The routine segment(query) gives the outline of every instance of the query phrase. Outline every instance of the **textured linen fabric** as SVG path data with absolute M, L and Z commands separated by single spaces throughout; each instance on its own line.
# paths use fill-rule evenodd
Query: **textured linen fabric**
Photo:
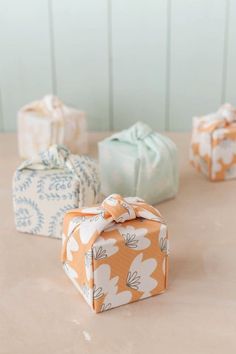
M 86 156 L 71 155 L 65 147 L 54 145 L 48 150 L 31 159 L 26 161 L 16 170 L 13 180 L 13 199 L 16 227 L 18 231 L 61 238 L 62 234 L 62 223 L 64 215 L 67 210 L 86 205 L 93 205 L 99 201 L 100 182 L 98 172 L 97 162 Z
M 78 153 L 83 154 L 87 152 L 87 125 L 85 113 L 64 105 L 57 97 L 50 95 L 44 97 L 41 101 L 36 101 L 29 104 L 20 109 L 18 113 L 18 140 L 19 154 L 22 158 L 27 159 L 34 156 L 48 148 L 54 144 L 63 144 L 67 146 L 72 153 Z
M 219 181 L 236 178 L 236 110 L 231 104 L 225 104 L 220 107 L 218 111 L 201 117 L 193 117 L 193 128 L 190 151 L 190 160 L 193 166 L 207 176 L 211 181 Z
M 112 193 L 118 193 L 127 196 L 137 196 L 152 204 L 157 203 L 175 196 L 178 189 L 178 178 L 177 150 L 175 145 L 169 138 L 154 131 L 144 123 L 138 122 L 130 128 L 119 133 L 115 134 L 99 143 L 99 159 L 102 188 L 103 194 L 107 196 Z
M 158 210 L 138 198 L 123 198 L 119 195 L 113 194 L 104 200 L 102 204 L 96 207 L 71 210 L 65 215 L 62 251 L 62 261 L 65 272 L 93 310 L 97 312 L 102 312 L 115 307 L 165 292 L 167 285 L 169 242 L 166 224 Z

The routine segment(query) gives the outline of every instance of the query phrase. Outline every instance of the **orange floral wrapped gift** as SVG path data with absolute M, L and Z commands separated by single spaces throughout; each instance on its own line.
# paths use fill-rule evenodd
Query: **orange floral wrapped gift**
M 167 226 L 158 210 L 138 198 L 123 198 L 119 195 L 115 194 L 105 199 L 101 206 L 71 210 L 65 215 L 62 254 L 62 258 L 64 270 L 90 306 L 96 312 L 101 312 L 125 304 L 165 292 L 167 285 L 168 261 L 168 244 Z
M 190 153 L 190 159 L 193 166 L 207 176 L 211 181 L 219 181 L 229 179 L 236 178 L 236 110 L 231 104 L 223 104 L 217 112 L 200 117 L 195 117 L 193 120 L 193 130 Z

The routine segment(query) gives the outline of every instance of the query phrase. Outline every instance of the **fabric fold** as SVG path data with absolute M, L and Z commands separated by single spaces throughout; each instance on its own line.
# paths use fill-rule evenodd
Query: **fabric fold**
M 229 103 L 225 103 L 214 113 L 209 114 L 199 118 L 200 117 L 195 117 L 195 122 L 199 131 L 206 132 L 212 132 L 217 129 L 222 128 L 226 128 L 232 124 L 232 123 L 236 123 L 236 108 L 230 104 Z
M 154 204 L 166 199 L 173 197 L 177 192 L 178 188 L 178 177 L 177 150 L 175 145 L 169 138 L 154 131 L 147 125 L 141 122 L 138 122 L 130 128 L 115 134 L 99 143 L 100 162 L 100 166 L 103 189 L 103 193 L 107 195 L 115 191 L 116 192 L 125 195 L 136 195 L 144 199 L 149 203 Z M 127 185 L 133 183 L 133 190 Z
M 62 236 L 62 224 L 64 213 L 68 210 L 78 207 L 82 207 L 86 205 L 92 206 L 100 200 L 100 183 L 97 162 L 87 156 L 73 155 L 65 146 L 57 145 L 53 145 L 47 150 L 22 163 L 16 171 L 13 180 L 13 198 L 16 226 L 17 230 L 30 233 L 61 238 Z
M 21 108 L 18 113 L 18 137 L 19 153 L 22 158 L 27 159 L 32 157 L 44 150 L 55 144 L 61 145 L 62 144 L 68 147 L 72 153 L 87 153 L 87 126 L 85 113 L 77 110 L 64 104 L 59 98 L 53 95 L 48 95 L 39 100 L 29 103 Z
M 206 175 L 211 181 L 222 181 L 226 179 L 231 179 L 236 177 L 236 108 L 227 102 L 219 108 L 215 113 L 208 114 L 204 116 L 193 118 L 193 127 L 190 151 L 190 160 L 192 165 L 199 171 Z
M 136 197 L 123 197 L 117 194 L 113 194 L 106 198 L 101 205 L 90 208 L 77 209 L 69 211 L 65 215 L 63 228 L 64 232 L 62 246 L 62 261 L 65 272 L 93 310 L 97 313 L 131 302 L 164 292 L 167 288 L 169 245 L 167 225 L 158 210 Z
M 81 241 L 83 244 L 85 253 L 89 251 L 96 240 L 102 232 L 114 223 L 123 223 L 129 220 L 133 220 L 137 218 L 141 218 L 158 222 L 165 224 L 165 221 L 157 209 L 147 204 L 141 199 L 136 197 L 130 198 L 123 198 L 117 194 L 113 194 L 106 198 L 99 207 L 84 208 L 71 210 L 66 213 L 64 224 L 67 224 L 67 220 L 70 219 L 72 214 L 75 219 L 69 228 L 62 252 L 62 260 L 66 260 L 66 246 L 69 239 L 74 232 L 78 229 Z

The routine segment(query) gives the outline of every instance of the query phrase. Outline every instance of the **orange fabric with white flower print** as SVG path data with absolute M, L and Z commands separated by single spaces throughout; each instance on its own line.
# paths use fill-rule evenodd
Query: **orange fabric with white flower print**
M 201 117 L 195 117 L 193 120 L 193 130 L 190 153 L 190 160 L 193 166 L 214 181 L 236 178 L 236 110 L 231 104 L 223 104 L 217 112 Z
M 67 212 L 64 221 L 64 229 L 62 253 L 62 259 L 64 270 L 91 307 L 97 312 L 99 312 L 147 297 L 161 293 L 165 290 L 167 285 L 168 251 L 168 242 L 167 227 L 159 211 L 138 198 L 123 198 L 119 195 L 114 194 L 104 200 L 101 206 L 89 208 L 77 209 Z

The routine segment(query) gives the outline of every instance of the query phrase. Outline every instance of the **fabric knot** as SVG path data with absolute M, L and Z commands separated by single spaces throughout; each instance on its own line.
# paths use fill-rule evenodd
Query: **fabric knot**
M 44 118 L 49 118 L 49 117 L 55 121 L 62 123 L 64 119 L 64 113 L 65 107 L 62 101 L 59 100 L 59 98 L 53 95 L 46 95 L 42 100 L 36 101 L 33 102 L 24 106 L 21 110 L 21 112 L 33 112 L 37 114 L 37 116 Z
M 223 105 L 214 113 L 210 114 L 209 114 L 200 118 L 200 119 L 196 120 L 196 126 L 199 131 L 208 132 L 212 132 L 217 129 L 226 128 L 231 124 L 236 121 L 236 110 L 231 104 L 227 103 Z
M 223 105 L 222 105 L 217 112 L 217 114 L 221 119 L 225 119 L 228 123 L 230 123 L 234 121 L 236 121 L 236 109 L 231 104 L 227 103 Z
M 101 206 L 97 206 L 88 208 L 74 209 L 70 210 L 66 214 L 64 223 L 73 216 L 72 220 L 66 233 L 66 239 L 63 246 L 62 255 L 62 259 L 64 262 L 67 258 L 66 254 L 67 252 L 67 242 L 75 230 L 78 230 L 78 234 L 81 242 L 84 248 L 84 253 L 88 252 L 91 248 L 96 240 L 104 230 L 114 226 L 114 223 L 121 223 L 138 218 L 150 220 L 164 224 L 166 224 L 159 211 L 150 205 L 145 203 L 143 200 L 137 197 L 129 197 L 124 198 L 120 195 L 116 194 L 112 194 L 104 200 Z
M 30 159 L 23 162 L 18 169 L 19 170 L 27 169 L 38 170 L 62 169 L 66 167 L 65 166 L 70 154 L 70 152 L 65 146 L 61 145 L 55 145 L 57 144 L 53 145 L 49 148 L 49 149 L 42 152 Z
M 57 96 L 51 95 L 47 95 L 42 99 L 41 103 L 48 112 L 53 113 L 55 109 L 61 109 L 63 108 L 63 104 L 59 99 Z
M 133 125 L 130 129 L 130 134 L 131 138 L 133 141 L 142 140 L 146 138 L 151 132 L 152 134 L 152 129 L 147 125 L 146 124 L 141 122 L 137 122 L 137 123 Z
M 137 145 L 135 144 L 140 141 L 145 141 L 147 137 L 152 135 L 153 131 L 149 126 L 141 122 L 137 122 L 132 126 L 128 129 L 126 129 L 118 133 L 114 134 L 109 138 L 106 139 L 109 140 L 117 140 Z
M 118 223 L 120 222 L 124 222 L 127 220 L 131 220 L 136 218 L 136 214 L 133 206 L 123 199 L 120 195 L 116 194 L 112 194 L 103 201 L 102 206 L 112 217 L 113 220 Z

